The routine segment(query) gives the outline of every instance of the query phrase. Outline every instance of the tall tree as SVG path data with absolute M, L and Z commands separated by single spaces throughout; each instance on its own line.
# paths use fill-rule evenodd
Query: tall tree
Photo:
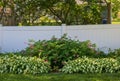
M 45 6 L 48 10 L 50 13 L 50 15 L 53 15 L 56 20 L 57 21 L 61 21 L 59 22 L 64 23 L 68 25 L 73 24 L 95 24 L 100 23 L 100 4 L 99 6 L 96 2 L 96 0 L 91 1 L 85 0 L 81 1 L 71 0 L 58 0 L 60 1 L 56 0 L 45 0 L 41 2 L 45 4 L 42 6 Z M 45 3 L 46 2 L 48 3 Z
M 18 18 L 20 24 L 21 23 L 24 25 L 34 25 L 36 23 L 37 19 L 38 19 L 42 16 L 45 15 L 45 11 L 43 7 L 40 5 L 39 6 L 39 2 L 36 0 L 21 0 L 23 1 L 19 0 L 17 0 L 15 1 L 16 9 L 16 14 Z
M 20 22 L 23 25 L 35 25 L 40 22 L 40 18 L 45 16 L 46 17 L 49 19 L 50 18 L 57 21 L 55 22 L 60 24 L 63 23 L 64 23 L 68 25 L 77 24 L 97 24 L 101 23 L 101 17 L 102 7 L 101 3 L 103 2 L 106 3 L 106 4 L 108 8 L 108 4 L 112 2 L 112 6 L 115 8 L 113 8 L 114 16 L 115 18 L 115 15 L 119 9 L 118 1 L 120 2 L 120 0 L 111 0 L 112 1 L 106 0 L 1 0 L 0 3 L 0 22 L 5 24 L 6 25 L 18 25 Z M 9 13 L 6 13 L 6 9 L 10 10 L 9 11 Z
M 38 1 L 30 0 L 2 0 L 0 3 L 1 4 L 0 19 L 1 23 L 3 23 L 3 25 L 18 25 L 20 23 L 24 25 L 31 25 L 35 23 L 35 21 L 42 16 L 43 16 L 44 12 L 44 9 L 36 2 Z M 7 12 L 6 14 L 6 9 L 7 10 L 10 10 L 8 11 Z
M 111 0 L 112 4 L 111 3 L 112 9 L 112 16 L 113 18 L 117 18 L 117 15 L 120 10 L 120 0 Z
M 120 0 L 104 0 L 105 4 L 106 2 L 108 13 L 108 18 L 107 16 L 108 22 L 110 25 L 112 20 L 111 21 L 112 16 L 114 18 L 116 18 L 118 13 L 120 11 L 120 7 L 119 3 L 120 5 Z

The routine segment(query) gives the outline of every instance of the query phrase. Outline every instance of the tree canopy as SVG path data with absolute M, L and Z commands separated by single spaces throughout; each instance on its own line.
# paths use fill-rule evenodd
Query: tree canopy
M 106 7 L 108 3 L 112 2 L 113 10 L 113 17 L 116 17 L 117 12 L 119 11 L 119 6 L 120 0 L 0 0 L 0 23 L 3 23 L 3 25 L 20 25 L 18 24 L 25 25 L 45 25 L 43 24 L 52 25 L 59 25 L 63 23 L 68 24 L 66 25 L 79 24 L 100 24 L 102 19 L 101 14 L 101 13 L 104 9 L 102 3 L 106 3 Z M 51 24 L 52 23 L 54 24 Z

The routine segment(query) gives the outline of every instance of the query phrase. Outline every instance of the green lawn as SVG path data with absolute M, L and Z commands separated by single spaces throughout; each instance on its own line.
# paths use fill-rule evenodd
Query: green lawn
M 0 81 L 120 81 L 120 73 L 116 74 L 67 74 L 55 73 L 51 73 L 49 74 L 35 75 L 22 75 L 8 74 L 0 74 Z
M 112 24 L 120 24 L 120 22 L 112 22 Z

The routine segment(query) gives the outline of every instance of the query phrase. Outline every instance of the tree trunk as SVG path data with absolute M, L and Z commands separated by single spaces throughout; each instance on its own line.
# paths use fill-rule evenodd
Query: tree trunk
M 112 12 L 111 3 L 112 2 L 107 3 L 107 9 L 108 7 L 107 11 L 108 10 L 107 23 L 110 24 L 111 24 L 111 16 Z

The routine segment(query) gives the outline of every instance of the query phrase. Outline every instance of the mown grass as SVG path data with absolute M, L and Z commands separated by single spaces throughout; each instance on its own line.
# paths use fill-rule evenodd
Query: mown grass
M 120 24 L 120 22 L 112 22 L 112 24 Z
M 120 73 L 108 74 L 69 74 L 55 73 L 51 73 L 49 74 L 34 75 L 24 75 L 18 74 L 20 75 L 12 74 L 0 74 L 0 81 L 120 81 Z

